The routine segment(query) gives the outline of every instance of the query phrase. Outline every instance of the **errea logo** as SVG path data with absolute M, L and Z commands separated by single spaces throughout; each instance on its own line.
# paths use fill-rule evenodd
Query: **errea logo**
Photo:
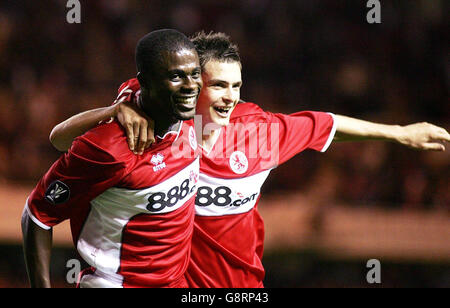
M 166 166 L 165 162 L 163 162 L 165 156 L 160 153 L 156 153 L 158 154 L 152 156 L 151 161 L 152 164 L 156 166 L 153 167 L 153 171 L 156 172 L 157 172 L 165 168 Z

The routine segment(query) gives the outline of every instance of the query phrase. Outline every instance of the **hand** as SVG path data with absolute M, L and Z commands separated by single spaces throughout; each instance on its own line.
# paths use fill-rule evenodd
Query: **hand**
M 142 155 L 145 149 L 155 142 L 154 133 L 154 121 L 150 118 L 132 102 L 124 101 L 125 97 L 120 100 L 114 105 L 115 111 L 115 115 L 120 123 L 125 129 L 130 150 L 138 155 Z
M 445 151 L 445 146 L 441 143 L 446 141 L 449 142 L 450 140 L 450 136 L 448 132 L 444 129 L 435 125 L 423 122 L 425 123 L 418 123 L 405 126 L 401 128 L 401 132 L 397 140 L 402 144 L 412 148 L 423 150 Z

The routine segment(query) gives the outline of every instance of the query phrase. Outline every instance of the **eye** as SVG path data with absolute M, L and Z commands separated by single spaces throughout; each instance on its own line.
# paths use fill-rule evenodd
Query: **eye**
M 192 77 L 196 79 L 200 78 L 201 76 L 200 72 L 199 71 L 195 71 L 194 73 L 193 71 Z
M 171 74 L 173 75 L 169 75 L 171 76 L 169 77 L 171 81 L 179 81 L 181 78 L 179 74 Z
M 221 89 L 227 86 L 223 85 L 225 84 L 219 83 L 213 83 L 209 85 L 211 86 L 210 87 L 217 89 Z

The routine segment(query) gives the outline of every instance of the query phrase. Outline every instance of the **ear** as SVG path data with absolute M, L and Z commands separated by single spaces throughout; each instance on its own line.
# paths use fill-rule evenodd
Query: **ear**
M 147 80 L 147 78 L 145 78 L 143 73 L 142 72 L 138 72 L 136 76 L 136 77 L 138 80 L 140 85 L 141 95 L 142 96 L 149 97 L 151 89 L 150 87 L 151 87 L 150 81 Z
M 137 77 L 138 80 L 140 84 L 141 88 L 146 87 L 146 84 L 145 79 L 142 73 L 140 72 L 138 72 L 136 77 Z
M 150 90 L 151 84 L 150 78 L 148 78 L 148 75 L 144 75 L 144 73 L 138 71 L 137 76 L 136 76 L 140 84 L 141 90 L 148 91 Z

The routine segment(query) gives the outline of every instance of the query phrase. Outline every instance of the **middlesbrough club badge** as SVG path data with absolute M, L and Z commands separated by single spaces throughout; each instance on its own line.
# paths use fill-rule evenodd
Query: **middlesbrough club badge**
M 237 151 L 236 151 L 232 153 L 232 154 L 229 161 L 230 166 L 233 172 L 237 174 L 241 174 L 245 173 L 248 169 L 248 160 L 246 156 L 243 152 Z

